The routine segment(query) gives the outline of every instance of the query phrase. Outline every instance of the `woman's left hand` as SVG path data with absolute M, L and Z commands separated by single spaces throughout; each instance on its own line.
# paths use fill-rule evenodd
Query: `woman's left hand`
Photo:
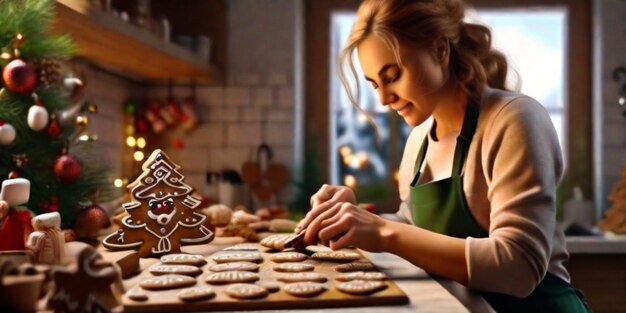
M 350 246 L 354 246 L 361 249 L 372 252 L 380 252 L 385 250 L 384 246 L 385 240 L 392 234 L 390 222 L 351 203 L 346 202 L 342 204 L 337 213 L 329 217 L 325 215 L 320 215 L 310 223 L 306 230 L 307 232 L 311 232 L 323 242 L 330 242 L 329 247 L 334 250 Z

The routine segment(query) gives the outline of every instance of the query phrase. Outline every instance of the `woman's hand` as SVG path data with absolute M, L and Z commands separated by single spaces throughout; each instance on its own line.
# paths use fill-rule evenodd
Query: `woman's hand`
M 356 204 L 356 199 L 353 191 L 349 187 L 343 186 L 337 186 L 324 184 L 311 198 L 311 210 L 306 215 L 298 224 L 294 231 L 295 233 L 299 233 L 304 229 L 308 227 L 309 223 L 323 213 L 328 211 L 338 204 L 346 202 L 352 204 Z
M 360 208 L 352 203 L 344 202 L 336 205 L 329 210 L 321 214 L 309 224 L 306 231 L 305 240 L 308 243 L 312 243 L 317 239 L 323 242 L 330 242 L 329 247 L 334 250 L 350 246 L 354 246 L 358 248 L 373 252 L 380 252 L 385 250 L 385 243 L 391 236 L 393 232 L 391 222 Z

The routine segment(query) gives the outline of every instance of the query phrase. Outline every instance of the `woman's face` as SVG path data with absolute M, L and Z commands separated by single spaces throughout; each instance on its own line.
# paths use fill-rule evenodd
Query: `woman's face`
M 431 52 L 423 48 L 400 43 L 399 52 L 402 62 L 402 67 L 397 62 L 392 50 L 378 37 L 370 35 L 358 45 L 358 57 L 366 79 L 371 82 L 373 88 L 377 91 L 382 104 L 387 105 L 403 117 L 406 123 L 412 126 L 416 126 L 422 123 L 433 113 L 446 80 L 444 69 L 441 62 L 437 62 Z

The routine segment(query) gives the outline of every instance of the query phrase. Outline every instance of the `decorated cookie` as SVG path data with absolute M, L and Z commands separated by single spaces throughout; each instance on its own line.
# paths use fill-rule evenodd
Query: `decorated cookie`
M 317 295 L 323 292 L 325 288 L 324 284 L 313 282 L 299 282 L 295 283 L 289 283 L 284 286 L 283 290 L 289 294 L 298 297 L 312 297 Z
M 122 310 L 121 288 L 122 282 L 119 272 L 110 264 L 100 264 L 101 256 L 95 249 L 90 246 L 85 246 L 78 253 L 76 263 L 76 267 L 70 267 L 66 268 L 60 267 L 53 270 L 54 288 L 48 303 L 50 308 L 56 312 L 93 312 L 95 308 L 93 304 L 97 304 L 97 309 L 101 312 L 112 312 Z
M 122 219 L 122 228 L 108 236 L 102 241 L 105 247 L 112 250 L 121 250 L 134 249 L 139 251 L 141 257 L 148 257 L 180 252 L 181 245 L 209 243 L 215 236 L 210 229 L 210 222 L 206 216 L 199 211 L 200 200 L 192 196 L 193 188 L 183 182 L 184 176 L 177 170 L 181 167 L 172 163 L 162 150 L 156 149 L 142 166 L 143 172 L 134 182 L 128 185 L 133 201 L 124 204 L 123 207 L 129 215 Z
M 213 272 L 236 271 L 248 271 L 255 272 L 259 270 L 259 265 L 255 263 L 251 262 L 243 261 L 238 262 L 232 262 L 219 264 L 215 264 L 209 267 L 209 270 Z
M 269 293 L 268 290 L 260 286 L 251 284 L 233 284 L 226 288 L 225 293 L 234 298 L 239 299 L 253 299 L 266 297 Z
M 261 281 L 256 284 L 266 289 L 271 293 L 277 292 L 280 290 L 281 286 L 281 284 L 277 282 L 273 281 Z
M 279 263 L 284 262 L 300 262 L 305 260 L 309 257 L 305 254 L 293 251 L 289 251 L 291 252 L 283 252 L 271 255 L 270 258 L 273 262 Z
M 188 276 L 175 274 L 169 274 L 165 275 L 159 276 L 149 278 L 142 281 L 139 285 L 143 288 L 149 290 L 164 290 L 181 288 L 191 286 L 196 284 L 196 279 Z
M 287 263 L 282 263 L 276 264 L 273 266 L 273 270 L 279 272 L 302 272 L 311 271 L 315 268 L 312 264 L 302 263 L 294 263 L 291 262 Z
M 339 272 L 345 272 L 366 271 L 372 271 L 376 270 L 376 266 L 375 265 L 371 263 L 366 261 L 367 262 L 354 262 L 342 264 L 335 266 L 335 270 Z
M 231 246 L 223 249 L 222 251 L 259 251 L 259 249 L 258 247 L 254 245 L 238 244 L 237 245 Z
M 150 298 L 149 297 L 146 291 L 138 287 L 133 287 L 124 294 L 130 299 L 134 301 L 137 301 L 141 302 L 146 301 Z
M 278 277 L 277 280 L 280 281 L 289 283 L 294 282 L 303 282 L 307 281 L 314 282 L 318 282 L 322 283 L 328 281 L 325 275 L 313 272 L 299 272 L 297 273 L 292 273 L 284 274 Z
M 188 254 L 169 254 L 161 257 L 160 260 L 163 264 L 190 265 L 195 266 L 201 266 L 207 263 L 204 257 L 200 255 Z
M 263 261 L 263 257 L 260 253 L 252 252 L 230 252 L 218 254 L 213 256 L 213 260 L 217 263 L 221 263 L 238 262 L 243 261 L 259 263 Z
M 263 239 L 260 243 L 261 245 L 271 249 L 280 250 L 284 250 L 285 248 L 285 242 L 290 239 L 293 235 L 294 234 L 274 234 L 276 235 L 271 235 Z
M 350 251 L 323 251 L 314 253 L 311 257 L 314 259 L 327 261 L 338 262 L 349 262 L 357 260 L 361 258 L 361 256 L 359 253 Z
M 191 276 L 196 276 L 202 273 L 201 269 L 195 266 L 189 265 L 175 265 L 161 264 L 157 264 L 150 267 L 149 270 L 150 273 L 156 276 L 160 275 L 173 274 L 177 274 Z
M 381 281 L 373 281 L 355 280 L 345 282 L 335 285 L 335 288 L 341 291 L 346 293 L 360 295 L 364 294 L 368 294 L 379 291 L 387 287 L 385 283 Z
M 244 271 L 226 271 L 222 272 L 213 273 L 208 275 L 205 280 L 207 283 L 216 285 L 219 284 L 244 283 L 259 281 L 260 277 L 257 273 L 255 273 Z
M 183 301 L 189 301 L 187 302 L 203 300 L 214 297 L 216 294 L 214 290 L 209 286 L 197 286 L 195 287 L 185 288 L 178 293 L 178 298 Z
M 343 274 L 337 277 L 336 280 L 341 281 L 363 280 L 368 281 L 380 281 L 387 280 L 388 278 L 386 274 L 379 272 L 370 272 L 356 271 L 358 272 L 354 272 Z

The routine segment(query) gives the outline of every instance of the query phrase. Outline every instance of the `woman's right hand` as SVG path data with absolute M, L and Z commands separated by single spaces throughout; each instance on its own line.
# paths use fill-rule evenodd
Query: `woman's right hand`
M 346 202 L 356 204 L 356 198 L 353 190 L 348 187 L 324 184 L 311 198 L 311 209 L 299 223 L 293 232 L 299 233 L 309 225 L 312 221 L 323 213 L 335 207 L 339 207 L 341 204 Z

